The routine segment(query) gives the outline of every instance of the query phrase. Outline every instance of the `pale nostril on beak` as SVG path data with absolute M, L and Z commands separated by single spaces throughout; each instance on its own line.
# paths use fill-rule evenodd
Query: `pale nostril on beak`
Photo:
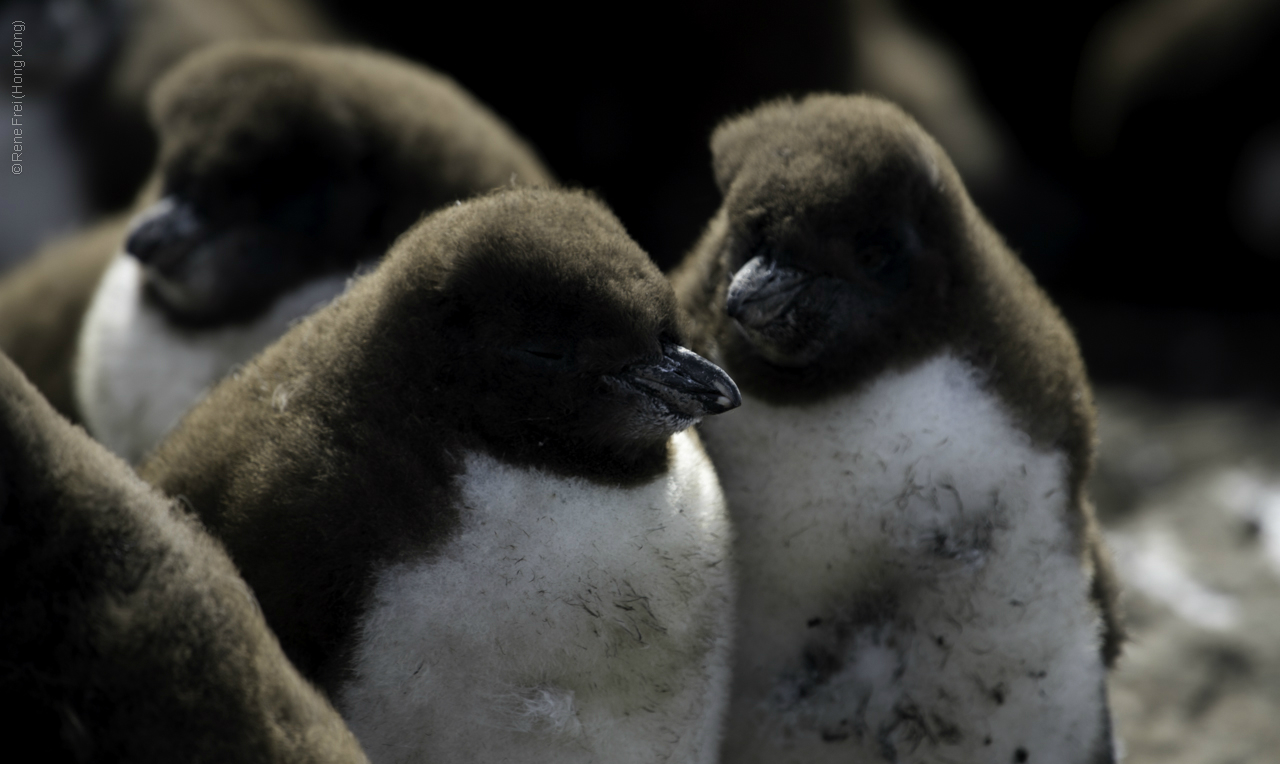
M 124 243 L 125 251 L 143 264 L 155 267 L 162 267 L 164 263 L 189 250 L 198 239 L 203 230 L 199 216 L 189 205 L 168 195 L 138 215 Z

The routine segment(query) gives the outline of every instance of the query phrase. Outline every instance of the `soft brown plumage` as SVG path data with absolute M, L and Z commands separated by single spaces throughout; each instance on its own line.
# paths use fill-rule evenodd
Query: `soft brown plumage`
M 328 702 L 295 671 L 266 625 L 252 595 L 223 550 L 184 510 L 139 480 L 129 467 L 56 413 L 7 358 L 0 356 L 0 694 L 7 703 L 0 727 L 9 741 L 29 740 L 41 761 L 140 761 L 337 762 L 366 762 L 357 742 Z

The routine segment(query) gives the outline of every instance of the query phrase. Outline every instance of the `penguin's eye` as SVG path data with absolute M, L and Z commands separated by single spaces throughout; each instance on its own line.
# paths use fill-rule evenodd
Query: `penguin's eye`
M 316 185 L 288 197 L 273 209 L 268 217 L 274 228 L 292 232 L 314 232 L 322 227 L 327 207 L 328 188 Z
M 870 275 L 874 276 L 883 270 L 891 257 L 891 253 L 883 246 L 860 247 L 856 253 L 857 261 L 863 270 Z
M 902 253 L 902 243 L 900 238 L 890 231 L 879 231 L 859 238 L 854 247 L 855 258 L 859 265 L 868 275 L 875 276 L 885 269 L 895 257 Z
M 567 339 L 556 337 L 536 337 L 525 340 L 514 347 L 511 354 L 517 359 L 529 365 L 539 368 L 564 368 L 570 366 L 573 361 L 573 343 Z
M 910 261 L 909 252 L 911 245 L 910 231 L 904 236 L 891 231 L 881 231 L 859 239 L 854 248 L 855 260 L 862 272 L 885 288 L 895 292 L 904 290 L 909 285 Z

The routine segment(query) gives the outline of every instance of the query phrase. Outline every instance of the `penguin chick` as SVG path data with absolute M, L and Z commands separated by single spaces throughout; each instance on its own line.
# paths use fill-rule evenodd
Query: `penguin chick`
M 317 42 L 338 41 L 338 26 L 317 3 L 305 0 L 15 0 L 0 2 L 7 18 L 25 21 L 23 55 L 27 61 L 24 104 L 27 118 L 46 113 L 40 157 L 48 162 L 62 155 L 71 168 L 62 200 L 47 199 L 65 208 L 74 199 L 95 213 L 120 210 L 132 201 L 149 172 L 155 149 L 155 138 L 147 126 L 147 96 L 157 80 L 191 52 L 219 41 L 276 39 Z M 6 215 L 14 205 L 7 205 L 0 215 L 0 252 L 6 246 L 15 226 L 34 225 Z M 48 214 L 34 216 L 44 225 L 31 231 L 39 237 L 50 234 Z M 62 163 L 39 166 L 42 176 Z
M 242 43 L 210 47 L 186 60 L 159 83 L 151 100 L 152 121 L 162 141 L 155 179 L 159 200 L 137 216 L 120 253 L 105 274 L 85 318 L 77 357 L 76 400 L 89 430 L 116 453 L 137 461 L 211 384 L 283 333 L 291 322 L 340 293 L 353 270 L 372 262 L 425 211 L 513 181 L 547 184 L 551 177 L 530 149 L 499 120 L 449 80 L 416 65 L 370 51 L 280 43 Z
M 660 273 L 603 205 L 580 193 L 513 188 L 439 211 L 401 237 L 377 270 L 360 278 L 342 297 L 298 325 L 197 405 L 140 468 L 145 480 L 188 500 L 230 550 L 293 661 L 326 689 L 375 761 L 596 762 L 715 762 L 726 697 L 731 623 L 727 520 L 718 481 L 690 425 L 741 402 L 736 386 L 720 369 L 681 346 L 674 295 Z
M 1091 395 L 1073 336 L 1049 301 L 970 201 L 954 168 L 937 144 L 897 107 L 868 97 L 814 96 L 771 103 L 721 125 L 712 138 L 715 174 L 725 200 L 703 237 L 672 278 L 695 338 L 693 347 L 724 366 L 743 388 L 742 410 L 707 422 L 701 430 L 728 498 L 740 571 L 734 686 L 724 762 L 948 761 L 969 762 L 1105 762 L 1113 759 L 1104 677 L 1118 647 L 1113 580 L 1083 486 L 1091 466 L 1094 425 Z
M 367 762 L 354 737 L 331 706 L 291 666 L 264 622 L 251 593 L 220 546 L 192 518 L 138 479 L 129 467 L 55 413 L 9 360 L 0 354 L 0 694 L 6 701 L 0 727 L 9 741 L 35 741 L 41 762 L 118 761 Z

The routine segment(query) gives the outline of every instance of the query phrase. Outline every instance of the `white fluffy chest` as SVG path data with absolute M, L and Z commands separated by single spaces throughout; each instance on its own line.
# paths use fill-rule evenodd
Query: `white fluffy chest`
M 671 471 L 653 482 L 633 488 L 608 487 L 505 465 L 481 454 L 470 454 L 462 480 L 462 528 L 431 559 L 382 570 L 354 657 L 354 679 L 340 690 L 337 704 L 374 762 L 448 761 L 505 762 L 714 762 L 728 687 L 731 587 L 729 538 L 721 490 L 695 434 L 675 435 Z
M 111 450 L 135 463 L 162 439 L 190 407 L 235 366 L 246 361 L 287 331 L 293 322 L 332 300 L 345 289 L 346 277 L 336 276 L 313 280 L 280 297 L 264 315 L 250 323 L 211 330 L 184 330 L 171 324 L 163 314 L 143 301 L 142 269 L 135 259 L 122 253 L 115 258 L 104 275 L 87 312 L 79 340 L 75 380 L 77 403 L 88 430 Z
M 1106 739 L 1097 614 L 1087 599 L 1088 579 L 1068 525 L 1065 457 L 1037 450 L 964 363 L 945 353 L 902 373 L 886 374 L 856 393 L 809 407 L 775 407 L 747 396 L 741 409 L 707 421 L 702 432 L 721 476 L 738 539 L 735 551 L 741 568 L 735 687 L 725 762 L 848 761 L 852 755 L 891 761 L 1088 761 L 1092 742 Z

